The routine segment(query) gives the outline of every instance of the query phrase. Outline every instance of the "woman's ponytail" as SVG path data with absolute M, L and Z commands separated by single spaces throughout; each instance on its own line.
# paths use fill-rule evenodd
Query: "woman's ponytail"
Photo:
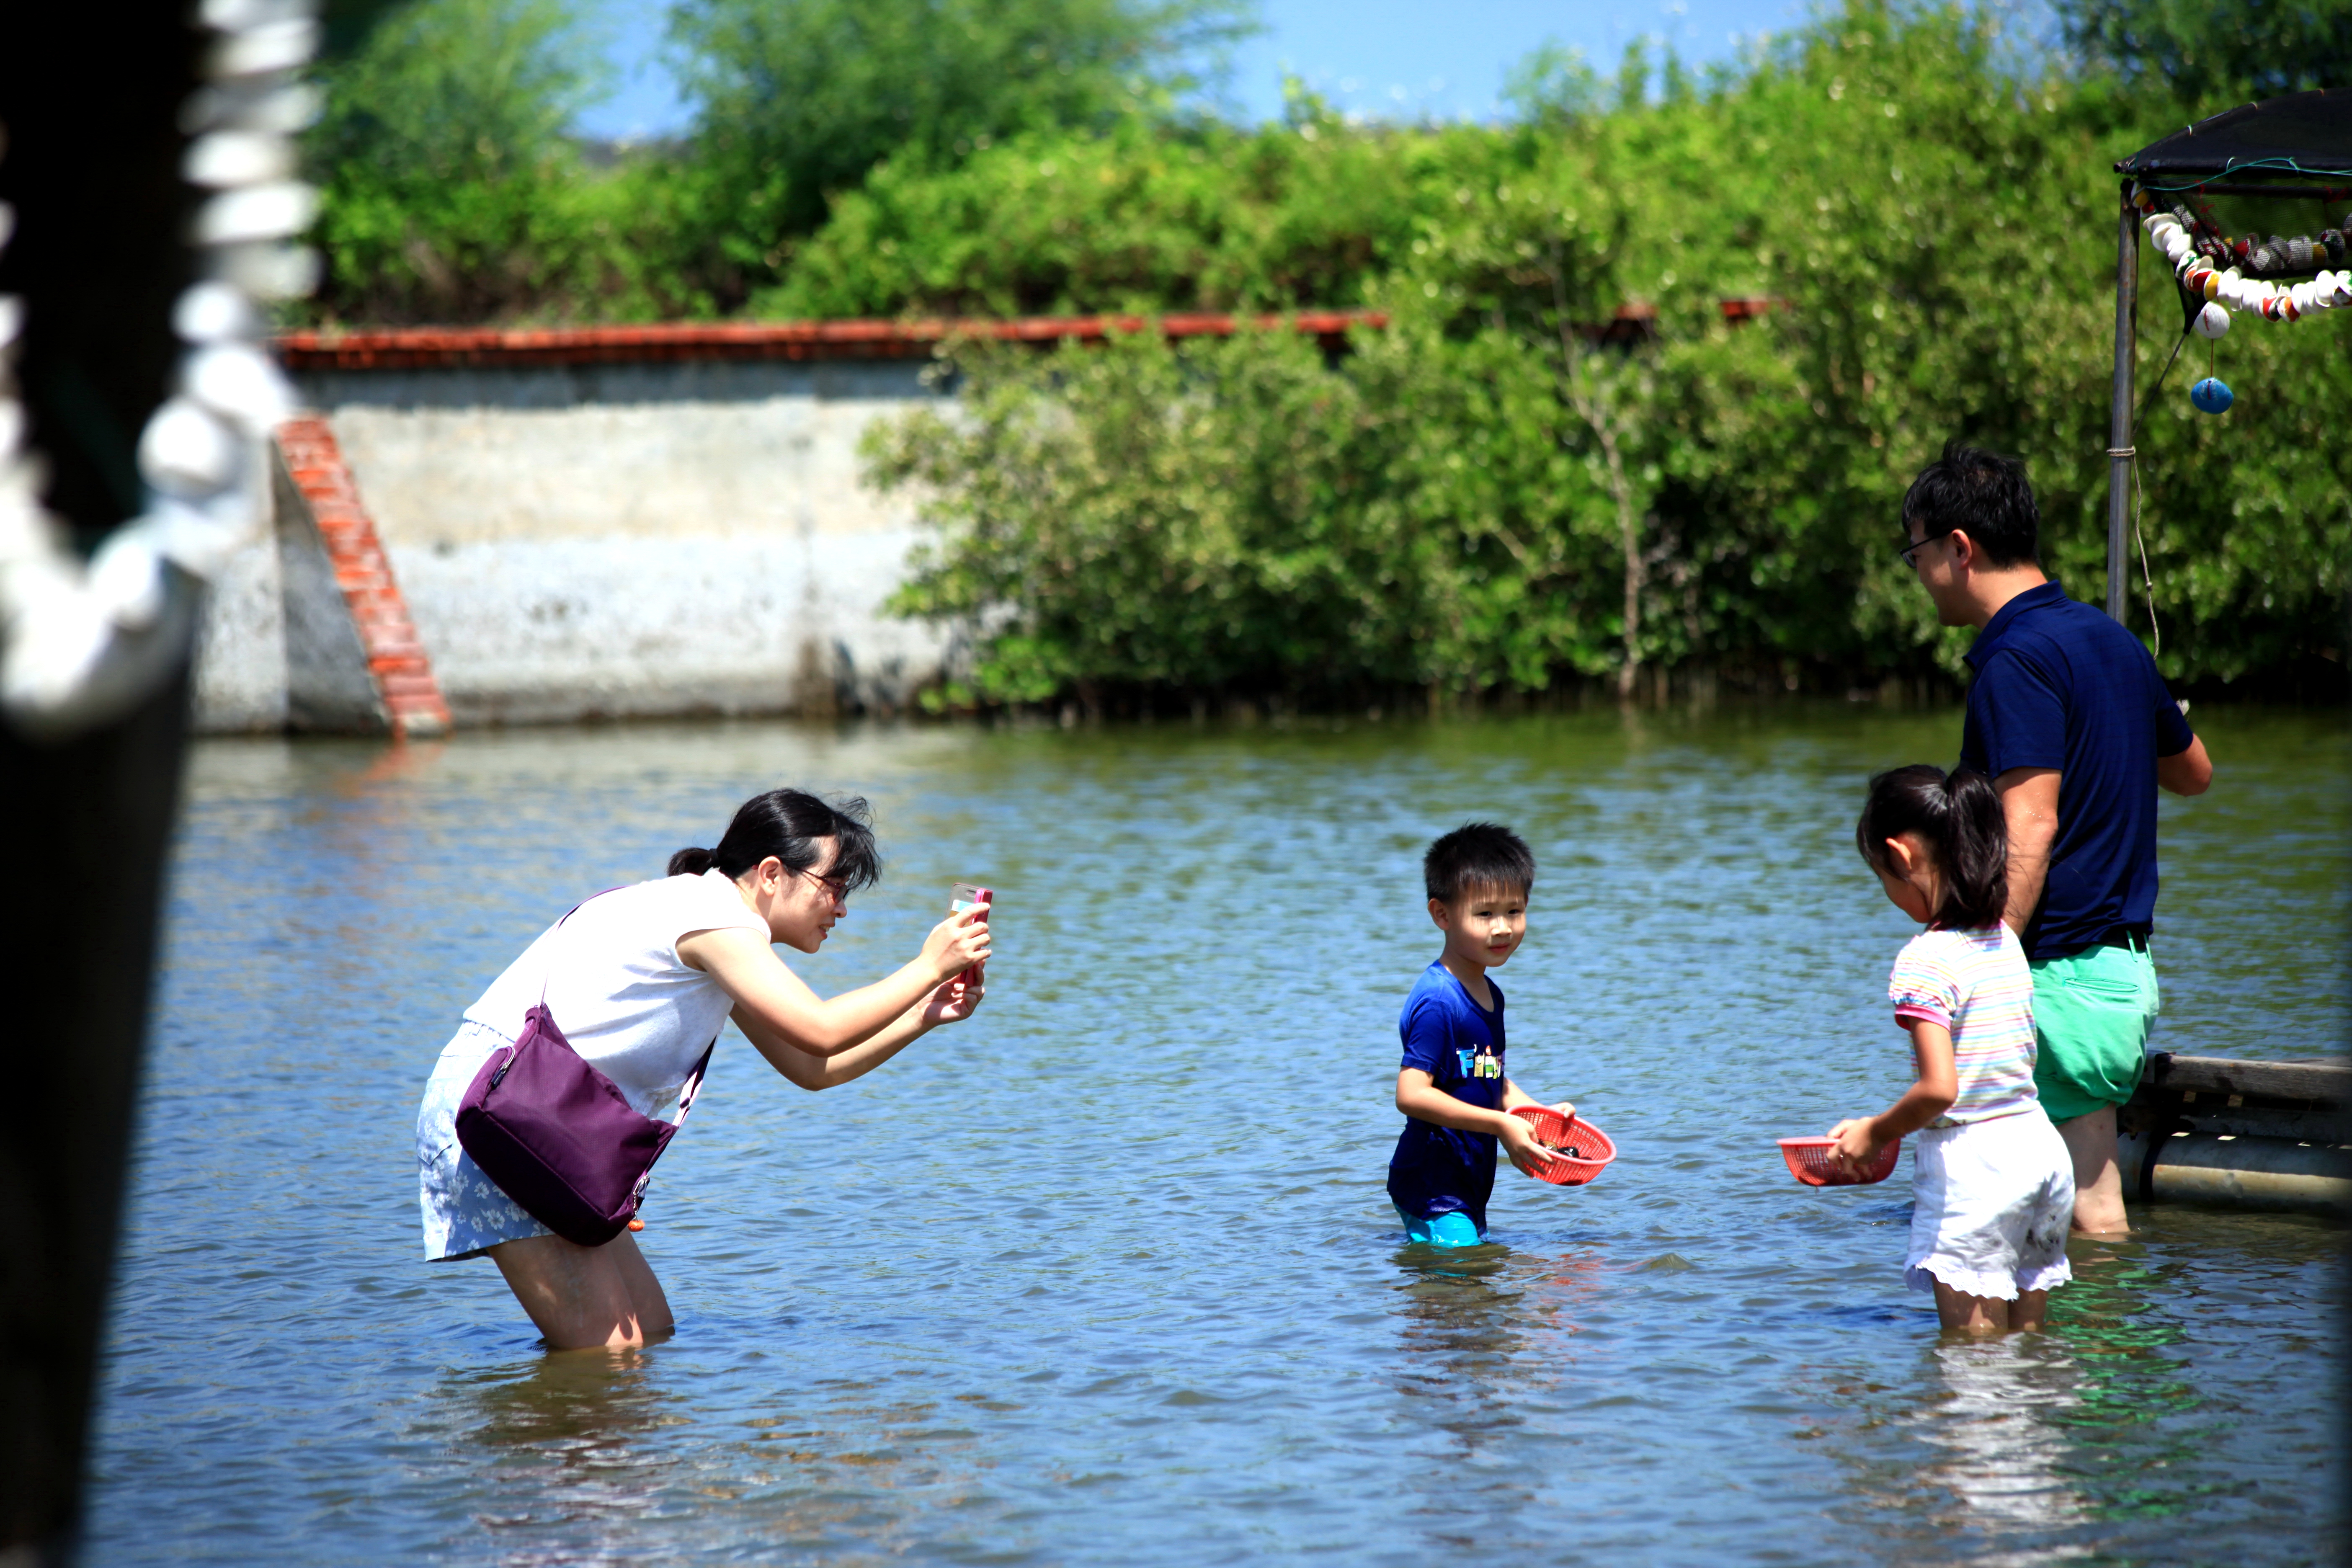
M 678 851 L 669 859 L 667 875 L 698 875 L 714 868 L 731 879 L 773 858 L 795 874 L 814 870 L 824 857 L 824 841 L 831 840 L 833 848 L 825 874 L 844 894 L 873 885 L 879 878 L 882 863 L 871 831 L 869 807 L 857 797 L 829 802 L 807 792 L 786 788 L 766 792 L 741 804 L 716 848 L 688 847 Z
M 1935 912 L 1937 924 L 1959 928 L 1987 928 L 2000 921 L 2007 902 L 2007 847 L 2005 817 L 1998 794 L 1984 775 L 1963 768 L 1949 774 L 1930 764 L 1913 764 L 1874 775 L 1856 832 L 1857 847 L 1874 869 L 1885 868 L 1885 842 L 1906 833 L 1916 833 L 1932 850 L 1945 884 L 1942 906 Z

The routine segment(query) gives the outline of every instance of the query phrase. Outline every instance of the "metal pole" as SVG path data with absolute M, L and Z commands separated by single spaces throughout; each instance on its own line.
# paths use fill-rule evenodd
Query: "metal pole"
M 2132 182 L 2123 182 L 2118 233 L 2115 347 L 2110 426 L 2106 612 L 2119 622 L 2126 620 L 2126 533 L 2133 447 L 2133 407 L 2137 313 L 2137 268 L 2139 237 L 2138 216 L 2132 201 Z

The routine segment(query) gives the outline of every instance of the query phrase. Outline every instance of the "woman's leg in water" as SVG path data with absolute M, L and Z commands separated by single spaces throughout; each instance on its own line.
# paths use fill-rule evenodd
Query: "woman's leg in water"
M 637 1346 L 664 1338 L 674 1331 L 674 1320 L 660 1285 L 629 1232 L 601 1247 L 586 1247 L 551 1235 L 505 1242 L 488 1249 L 518 1300 L 554 1350 Z

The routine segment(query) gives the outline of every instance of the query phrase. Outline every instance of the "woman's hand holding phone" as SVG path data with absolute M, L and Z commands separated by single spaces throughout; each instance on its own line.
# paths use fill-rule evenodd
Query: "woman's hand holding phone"
M 923 955 L 943 982 L 962 974 L 970 984 L 975 972 L 990 954 L 990 936 L 987 904 L 979 904 L 952 913 L 935 927 L 924 944 Z
M 921 1014 L 922 1025 L 926 1029 L 969 1019 L 984 997 L 984 986 L 967 984 L 960 974 L 938 985 L 925 1005 Z
M 961 913 L 976 910 L 978 920 L 984 924 L 988 921 L 992 904 L 992 892 L 989 889 L 971 884 L 954 884 L 950 893 L 950 913 Z M 984 962 L 971 966 L 962 972 L 961 978 L 967 986 L 977 988 L 982 984 L 984 977 Z

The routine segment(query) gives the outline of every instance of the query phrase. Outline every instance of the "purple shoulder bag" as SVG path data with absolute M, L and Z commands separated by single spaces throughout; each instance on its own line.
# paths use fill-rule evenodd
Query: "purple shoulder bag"
M 615 1084 L 572 1048 L 546 1005 L 543 990 L 541 1002 L 529 1010 L 517 1042 L 492 1054 L 474 1078 L 455 1116 L 457 1136 L 465 1152 L 525 1211 L 560 1236 L 584 1247 L 600 1247 L 620 1234 L 641 1205 L 653 1166 L 677 1133 L 701 1086 L 718 1037 L 714 1037 L 681 1090 L 677 1121 L 659 1121 L 636 1112 Z

